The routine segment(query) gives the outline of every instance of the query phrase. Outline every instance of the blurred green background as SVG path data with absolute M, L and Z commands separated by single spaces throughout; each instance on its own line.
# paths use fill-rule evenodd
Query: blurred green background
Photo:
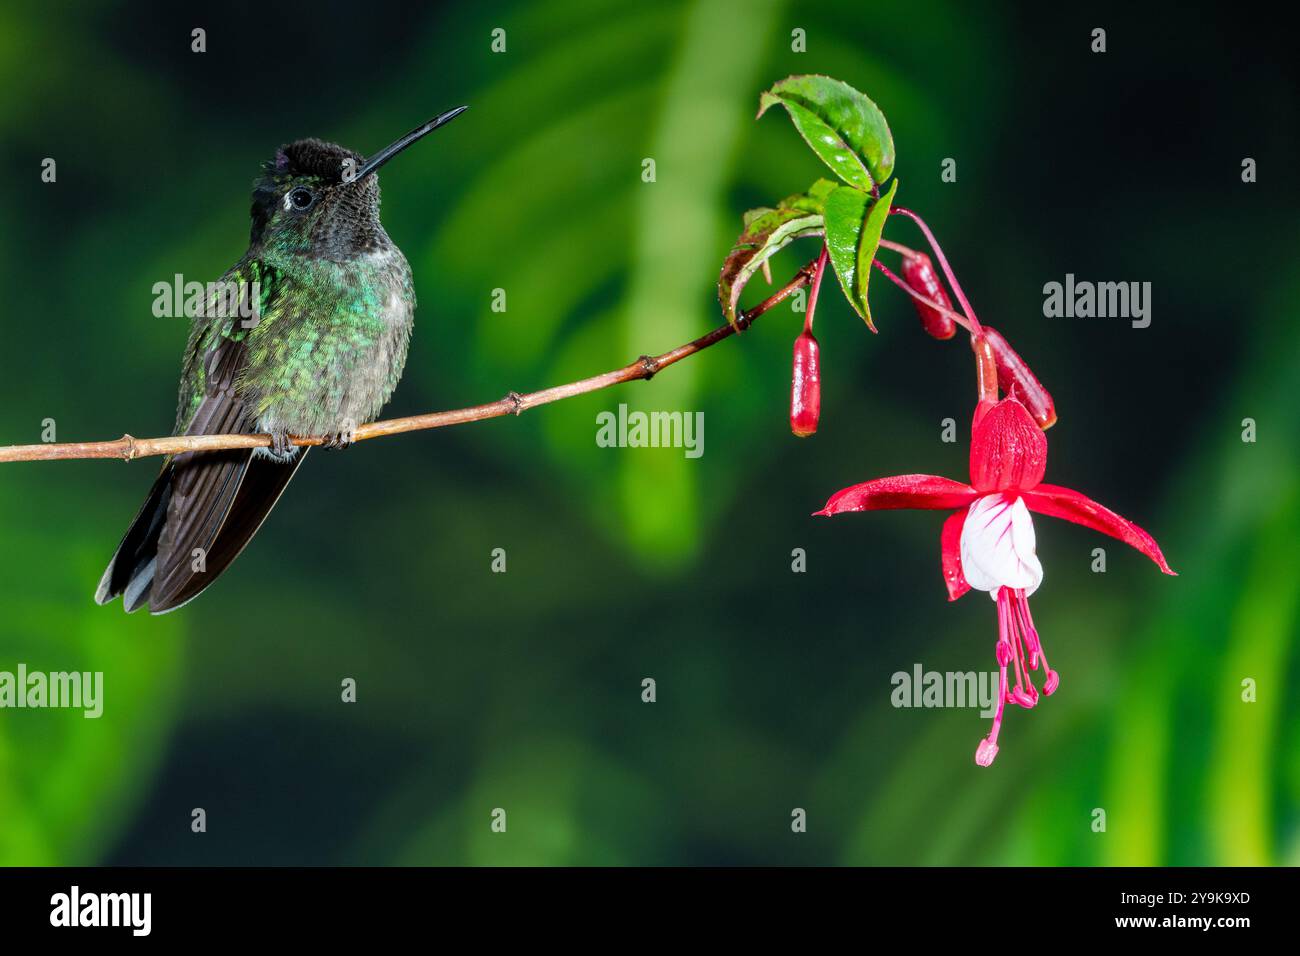
M 921 211 L 937 231 L 980 315 L 1006 333 L 1054 393 L 1061 420 L 1052 432 L 1048 480 L 1078 488 L 1151 529 L 1182 576 L 1169 579 L 1121 544 L 1050 518 L 1036 524 L 1047 578 L 1033 605 L 1062 689 L 1032 712 L 1012 711 L 990 771 L 971 760 L 988 722 L 975 711 L 891 708 L 893 672 L 992 670 L 996 615 L 980 594 L 947 604 L 937 562 L 941 515 L 908 511 L 812 520 L 827 495 L 854 481 L 908 471 L 964 476 L 973 384 L 967 347 L 926 339 L 904 297 L 877 279 L 874 338 L 835 293 L 817 316 L 825 387 L 821 433 L 801 442 L 787 428 L 790 348 L 800 317 L 782 308 L 742 335 L 655 378 L 508 419 L 315 453 L 254 543 L 215 588 L 181 612 L 158 619 L 92 604 L 96 580 L 155 473 L 156 462 L 83 461 L 0 465 L 0 669 L 104 670 L 105 713 L 0 710 L 0 864 L 1300 864 L 1300 706 L 1294 693 L 1300 518 L 1296 66 L 1281 31 L 1230 6 L 1064 13 L 995 4 L 539 1 L 513 4 L 8 4 L 0 10 L 0 263 L 7 295 L 0 374 L 0 443 L 36 443 L 48 417 L 63 441 L 168 433 L 185 323 L 151 316 L 153 282 L 214 279 L 245 250 L 249 183 L 279 143 L 312 134 L 370 152 L 431 114 L 464 101 L 472 111 L 383 170 L 386 227 L 413 263 L 420 303 L 410 361 L 389 414 L 459 407 L 584 376 L 678 344 L 719 323 L 713 283 L 745 209 L 802 189 L 824 171 L 781 114 L 753 121 L 759 90 L 791 72 L 828 72 L 869 93 L 887 113 L 898 148 L 899 203 Z M 618 406 L 705 412 L 705 453 L 596 447 L 596 414 Z M 1065 277 L 1152 282 L 1153 321 L 1042 318 L 1042 285 Z M 811 244 L 775 260 L 781 276 L 816 253 Z M 915 244 L 917 233 L 896 219 L 885 235 Z M 1088 52 L 1096 26 L 1108 29 L 1108 53 Z M 1242 157 L 1258 160 L 1259 182 L 1241 183 Z M 489 831 L 492 808 L 508 810 L 508 833 Z M 358 680 L 358 703 L 340 702 L 342 678 Z M 945 417 L 959 421 L 958 444 L 939 441 Z M 208 811 L 208 833 L 190 833 L 193 807 Z M 793 807 L 808 810 L 808 833 L 790 832 Z M 207 29 L 207 53 L 189 52 L 193 27 Z M 39 182 L 45 156 L 57 159 L 57 184 Z M 642 678 L 656 678 L 658 703 L 641 703 Z M 1107 573 L 1089 571 L 1095 546 L 1107 547 Z M 808 572 L 791 573 L 791 549 L 806 548 Z M 508 573 L 490 573 L 492 549 L 506 549 Z M 943 158 L 957 159 L 957 183 L 939 181 Z M 1242 679 L 1257 681 L 1258 702 L 1241 702 Z M 1245 417 L 1257 420 L 1258 442 L 1240 440 Z M 656 159 L 657 182 L 641 182 L 643 158 Z M 506 29 L 507 52 L 490 52 L 495 27 Z M 507 312 L 490 310 L 494 288 L 507 290 Z

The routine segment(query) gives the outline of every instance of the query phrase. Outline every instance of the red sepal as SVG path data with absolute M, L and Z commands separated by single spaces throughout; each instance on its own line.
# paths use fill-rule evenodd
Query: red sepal
M 906 509 L 949 509 L 966 506 L 979 495 L 971 486 L 944 477 L 928 475 L 902 475 L 877 479 L 848 487 L 834 494 L 816 515 L 829 516 L 841 513 L 871 510 Z
M 1023 493 L 1022 497 L 1030 511 L 1071 521 L 1118 539 L 1138 550 L 1156 563 L 1165 574 L 1176 575 L 1168 565 L 1159 546 L 1151 535 L 1138 526 L 1078 492 L 1068 488 L 1041 483 L 1035 490 Z

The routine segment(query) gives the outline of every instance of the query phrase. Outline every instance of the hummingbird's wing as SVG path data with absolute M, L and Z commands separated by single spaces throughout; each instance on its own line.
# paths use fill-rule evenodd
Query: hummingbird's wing
M 151 614 L 175 610 L 202 592 L 232 563 L 255 534 L 307 454 L 302 448 L 291 461 L 281 462 L 258 455 L 252 450 L 233 450 L 209 453 L 185 453 L 175 457 L 172 490 L 157 548 L 157 562 L 149 598 Z M 246 360 L 243 344 L 224 339 L 213 355 L 208 389 L 187 431 L 190 435 L 254 432 L 252 418 L 236 391 L 236 382 Z
M 95 599 L 103 605 L 121 593 L 128 613 L 148 603 L 151 613 L 164 613 L 182 606 L 207 588 L 229 566 L 260 527 L 305 456 L 305 447 L 290 461 L 282 462 L 256 455 L 252 449 L 180 454 L 168 461 L 101 580 Z M 247 361 L 245 341 L 224 335 L 212 325 L 192 337 L 186 363 L 186 377 L 201 366 L 201 393 L 182 433 L 191 435 L 253 432 L 255 420 L 238 395 L 237 384 Z

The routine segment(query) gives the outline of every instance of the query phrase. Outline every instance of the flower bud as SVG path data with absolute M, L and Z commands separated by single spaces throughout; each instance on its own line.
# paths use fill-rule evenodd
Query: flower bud
M 998 385 L 1003 392 L 1010 395 L 1015 386 L 1015 396 L 1028 410 L 1040 428 L 1047 429 L 1057 420 L 1052 398 L 1028 366 L 998 331 L 984 324 L 983 329 L 984 337 L 992 349 L 997 371 Z
M 819 345 L 810 330 L 806 329 L 796 338 L 793 349 L 793 366 L 790 421 L 793 434 L 799 437 L 807 437 L 816 432 L 820 411 Z
M 904 255 L 902 261 L 902 273 L 905 280 L 912 289 L 951 310 L 951 302 L 932 265 L 930 258 L 924 253 L 915 252 Z M 932 337 L 942 340 L 952 338 L 956 330 L 956 324 L 952 318 L 918 301 L 913 300 L 923 328 Z

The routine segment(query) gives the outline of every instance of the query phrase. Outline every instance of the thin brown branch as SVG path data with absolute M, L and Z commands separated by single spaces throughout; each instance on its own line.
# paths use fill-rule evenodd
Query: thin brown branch
M 521 413 L 532 408 L 636 380 L 648 380 L 658 372 L 749 327 L 751 323 L 809 282 L 815 261 L 804 266 L 784 287 L 738 317 L 735 325 L 723 325 L 690 342 L 657 356 L 644 355 L 623 367 L 596 376 L 526 394 L 511 392 L 497 401 L 471 407 L 375 422 L 359 426 L 353 435 L 356 441 L 403 433 L 462 424 Z M 111 441 L 25 445 L 0 447 L 0 462 L 82 459 L 133 459 L 198 451 L 267 447 L 273 442 L 268 434 L 189 435 L 158 438 L 134 438 L 128 434 Z M 302 446 L 320 445 L 325 440 L 320 436 L 294 436 L 291 443 Z

